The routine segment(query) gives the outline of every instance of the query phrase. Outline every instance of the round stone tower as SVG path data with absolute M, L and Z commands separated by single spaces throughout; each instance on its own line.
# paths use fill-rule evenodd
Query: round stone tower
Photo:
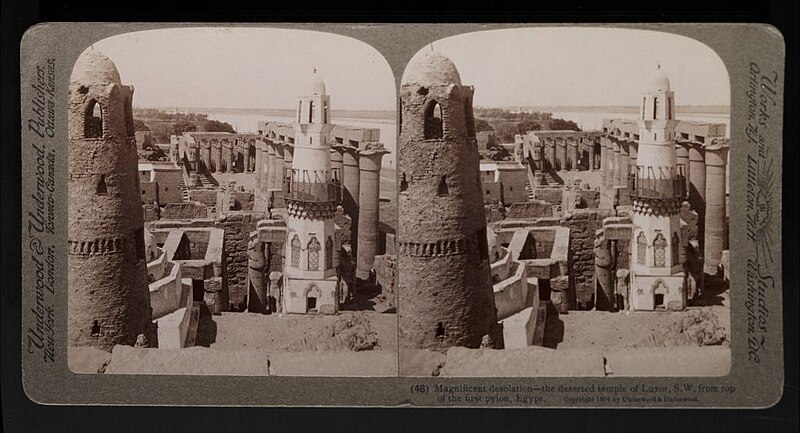
M 494 335 L 497 328 L 495 308 L 490 274 L 486 227 L 479 172 L 479 157 L 475 135 L 472 108 L 473 87 L 462 85 L 458 71 L 449 58 L 431 50 L 416 56 L 406 69 L 400 91 L 401 105 L 401 131 L 399 155 L 400 180 L 398 241 L 399 291 L 398 308 L 401 346 L 409 348 L 430 348 L 443 350 L 451 346 L 479 347 L 487 335 L 490 345 L 501 346 L 501 338 Z
M 633 210 L 632 219 L 634 230 L 631 242 L 631 308 L 637 310 L 673 309 L 678 310 L 685 308 L 684 274 L 680 256 L 681 240 L 680 211 L 684 196 L 685 179 L 678 168 L 675 146 L 675 133 L 674 92 L 670 91 L 670 80 L 659 66 L 653 73 L 643 95 L 639 122 L 640 134 L 636 165 L 629 174 L 628 183 Z
M 68 324 L 69 344 L 75 346 L 93 346 L 109 351 L 117 344 L 134 345 L 142 335 L 146 344 L 153 345 L 150 300 L 147 280 L 143 220 L 132 112 L 133 87 L 121 84 L 119 74 L 113 62 L 103 54 L 91 49 L 81 55 L 74 66 L 69 87 L 68 133 L 69 137 L 69 172 L 68 191 L 69 197 Z

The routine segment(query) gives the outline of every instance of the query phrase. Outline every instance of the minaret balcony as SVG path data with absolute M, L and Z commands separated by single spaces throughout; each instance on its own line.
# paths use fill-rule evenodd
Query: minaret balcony
M 340 200 L 340 195 L 341 187 L 339 182 L 334 181 L 330 181 L 319 183 L 297 181 L 293 181 L 286 179 L 283 184 L 283 189 L 284 199 L 308 203 L 338 203 Z
M 683 175 L 677 174 L 672 177 L 663 178 L 643 177 L 632 174 L 628 176 L 628 190 L 629 194 L 632 198 L 651 199 L 684 199 L 686 196 L 685 183 L 685 179 Z

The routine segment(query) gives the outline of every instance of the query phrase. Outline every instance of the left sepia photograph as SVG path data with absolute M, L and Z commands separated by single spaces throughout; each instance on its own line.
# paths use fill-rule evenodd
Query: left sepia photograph
M 379 51 L 355 39 L 322 32 L 281 29 L 212 27 L 166 29 L 122 34 L 95 42 L 80 55 L 71 73 L 68 100 L 69 161 L 68 362 L 75 373 L 295 376 L 394 376 L 398 375 L 395 236 L 396 228 L 396 89 L 392 70 Z

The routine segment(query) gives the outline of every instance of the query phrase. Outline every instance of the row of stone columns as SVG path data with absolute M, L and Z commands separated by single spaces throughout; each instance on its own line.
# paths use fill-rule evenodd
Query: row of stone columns
M 584 146 L 576 140 L 564 139 L 544 139 L 543 150 L 543 156 L 554 170 L 559 170 L 580 171 L 581 147 L 588 147 L 588 161 L 585 162 L 590 170 L 596 169 L 596 160 L 594 148 L 594 142 Z
M 716 274 L 723 251 L 726 247 L 726 173 L 729 144 L 702 145 L 697 143 L 681 142 L 676 145 L 677 165 L 683 168 L 689 204 L 698 214 L 698 236 L 703 242 L 702 247 L 704 254 L 704 273 Z M 604 187 L 626 186 L 628 173 L 636 173 L 637 145 L 634 141 L 624 141 L 604 136 L 601 140 L 600 165 L 603 171 L 602 179 Z
M 199 145 L 197 144 L 193 146 L 194 161 L 193 168 L 196 173 L 199 169 L 201 160 L 209 172 L 233 172 L 237 160 L 235 151 L 237 146 L 223 146 Z M 256 172 L 255 168 L 258 164 L 250 154 L 249 147 L 239 151 L 244 155 L 242 172 Z
M 380 172 L 382 156 L 388 152 L 382 149 L 373 149 L 361 151 L 352 146 L 334 146 L 331 150 L 331 169 L 338 174 L 341 185 L 341 203 L 346 214 L 351 218 L 352 242 L 352 250 L 357 259 L 356 277 L 367 280 L 373 267 L 378 244 L 378 235 L 380 191 Z M 267 140 L 259 142 L 256 152 L 256 185 L 255 204 L 257 209 L 262 209 L 271 204 L 270 200 L 274 193 L 283 190 L 284 174 L 291 170 L 294 147 L 288 144 Z

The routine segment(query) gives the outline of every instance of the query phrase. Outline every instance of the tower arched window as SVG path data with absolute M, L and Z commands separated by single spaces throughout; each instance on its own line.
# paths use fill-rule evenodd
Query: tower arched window
M 315 106 L 315 102 L 314 101 L 310 101 L 309 106 L 309 110 L 308 123 L 313 123 Z
M 637 263 L 642 264 L 642 265 L 646 264 L 646 259 L 647 241 L 645 236 L 643 232 L 640 232 L 637 238 Z
M 646 97 L 643 97 L 642 114 L 642 119 L 646 118 L 645 117 Z
M 307 246 L 308 254 L 308 270 L 319 270 L 319 255 L 321 248 L 320 244 L 316 237 L 312 237 Z
M 439 139 L 443 138 L 443 119 L 441 106 L 435 101 L 431 101 L 425 112 L 424 127 L 424 139 Z
M 108 192 L 107 185 L 104 174 L 101 174 L 98 183 L 96 187 L 96 194 L 100 195 L 105 194 Z
M 329 106 L 327 101 L 324 102 L 323 117 L 323 123 L 326 124 L 330 121 L 328 119 L 329 111 Z
M 300 255 L 301 243 L 298 235 L 294 235 L 294 236 L 291 242 L 291 265 L 297 268 L 300 264 Z
M 96 100 L 91 100 L 86 108 L 84 122 L 84 138 L 101 138 L 103 135 L 103 113 L 102 106 Z
M 333 242 L 331 237 L 328 237 L 326 242 L 325 253 L 325 259 L 326 269 L 333 269 Z
M 654 267 L 666 267 L 665 258 L 666 246 L 667 242 L 663 235 L 660 232 L 656 237 L 653 244 L 654 248 Z
M 677 233 L 673 233 L 671 247 L 672 248 L 671 253 L 672 262 L 671 265 L 674 266 L 678 264 L 680 260 L 680 241 Z
M 657 119 L 658 117 L 658 98 L 656 97 L 654 98 L 653 109 L 653 119 Z
M 447 184 L 447 181 L 446 176 L 441 176 L 437 187 L 437 195 L 440 197 L 445 197 L 449 195 L 449 188 Z

